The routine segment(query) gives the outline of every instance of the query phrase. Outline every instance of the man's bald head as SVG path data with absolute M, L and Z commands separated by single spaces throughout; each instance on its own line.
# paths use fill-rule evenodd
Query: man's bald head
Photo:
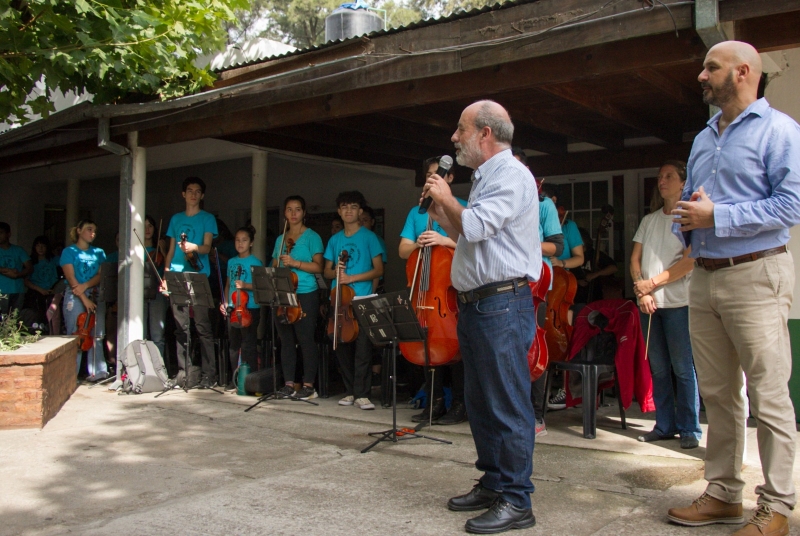
M 747 43 L 738 41 L 725 41 L 713 46 L 709 51 L 709 55 L 713 52 L 718 52 L 724 57 L 729 64 L 735 67 L 745 64 L 749 66 L 750 75 L 759 81 L 763 70 L 761 57 L 756 49 L 751 45 Z
M 757 99 L 757 94 L 762 72 L 762 62 L 757 50 L 747 43 L 735 41 L 726 41 L 713 46 L 708 52 L 704 61 L 703 70 L 697 78 L 702 85 L 704 102 L 721 108 L 729 113 L 737 112 L 736 115 Z

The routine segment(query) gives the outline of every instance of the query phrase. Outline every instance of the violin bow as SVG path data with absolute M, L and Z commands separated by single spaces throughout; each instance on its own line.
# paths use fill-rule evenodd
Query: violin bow
M 649 342 L 651 330 L 652 318 L 652 313 L 649 313 L 648 328 L 648 332 L 646 341 L 645 358 L 646 362 L 648 360 Z
M 282 236 L 281 245 L 279 249 L 278 263 L 278 267 L 280 267 L 282 262 L 279 257 L 283 255 L 284 247 L 286 240 L 286 236 L 288 224 L 288 219 L 285 219 L 285 221 L 284 228 Z
M 133 232 L 142 246 L 144 250 L 144 255 L 149 261 L 160 284 L 163 282 L 163 281 L 159 274 L 156 266 L 153 260 L 147 252 L 146 247 L 134 228 Z
M 221 303 L 227 305 L 225 297 L 225 292 L 224 287 L 222 281 L 220 264 L 219 259 L 219 254 L 217 248 L 214 248 L 215 254 L 216 266 L 220 288 Z

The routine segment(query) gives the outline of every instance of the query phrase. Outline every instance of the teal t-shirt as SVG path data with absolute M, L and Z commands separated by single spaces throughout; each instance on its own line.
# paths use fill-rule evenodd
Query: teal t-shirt
M 561 227 L 559 222 L 557 209 L 552 200 L 548 198 L 544 198 L 539 204 L 540 213 L 539 214 L 539 227 L 538 229 L 540 242 L 545 241 L 546 237 L 561 234 Z M 552 272 L 552 264 L 548 256 L 543 255 L 543 261 L 549 266 Z M 552 288 L 552 279 L 551 284 L 550 288 Z
M 73 244 L 63 250 L 60 260 L 60 266 L 72 265 L 76 280 L 79 284 L 86 283 L 100 271 L 100 265 L 106 261 L 106 257 L 104 251 L 100 248 L 94 247 L 90 245 L 85 251 L 78 248 L 77 245 Z
M 558 256 L 559 260 L 567 260 L 572 257 L 572 248 L 583 245 L 583 241 L 576 223 L 572 220 L 565 220 L 564 224 L 561 228 L 564 240 L 564 250 L 561 256 Z
M 0 247 L 0 267 L 13 269 L 21 271 L 25 265 L 23 264 L 31 259 L 22 247 L 12 244 L 6 249 Z M 24 278 L 18 278 L 15 279 L 0 275 L 0 293 L 5 294 L 25 293 Z
M 211 233 L 213 237 L 219 236 L 215 216 L 203 210 L 192 216 L 187 216 L 185 212 L 176 213 L 171 219 L 166 235 L 176 241 L 174 254 L 169 270 L 179 272 L 194 271 L 179 246 L 182 232 L 187 235 L 187 241 L 202 246 L 205 233 Z M 210 276 L 210 263 L 207 254 L 199 254 L 198 257 L 202 264 L 201 273 Z
M 404 226 L 400 234 L 400 237 L 416 242 L 417 238 L 427 229 L 428 221 L 428 214 L 419 214 L 419 206 L 414 206 L 409 212 Z M 447 234 L 435 220 L 432 224 L 432 229 L 443 236 L 447 237 Z M 465 207 L 468 205 L 467 201 L 457 198 L 458 202 Z
M 110 253 L 106 256 L 106 258 L 105 262 L 108 263 L 118 264 L 119 262 L 119 251 L 117 250 Z
M 324 252 L 323 244 L 320 235 L 311 229 L 306 229 L 301 235 L 291 250 L 291 257 L 301 262 L 312 262 L 313 256 Z M 316 291 L 318 287 L 315 275 L 292 267 L 292 271 L 298 276 L 298 283 L 297 294 L 303 294 Z M 279 250 L 283 241 L 283 234 L 276 241 L 272 256 L 273 259 L 279 261 L 280 254 Z
M 58 257 L 52 257 L 50 260 L 42 259 L 33 265 L 33 271 L 28 278 L 30 282 L 37 286 L 46 290 L 50 290 L 58 280 L 58 274 L 57 269 L 59 261 Z
M 337 233 L 330 239 L 324 254 L 324 258 L 332 262 L 335 268 L 340 254 L 344 249 L 349 253 L 345 271 L 348 275 L 358 275 L 373 269 L 373 258 L 382 255 L 382 249 L 376 234 L 361 226 L 356 233 L 349 237 L 345 236 L 344 230 Z M 349 284 L 354 289 L 356 296 L 364 296 L 372 293 L 372 281 L 368 280 Z M 333 280 L 334 288 L 337 282 Z
M 236 290 L 235 281 L 240 280 L 246 283 L 252 283 L 252 275 L 250 267 L 255 266 L 261 267 L 263 264 L 258 258 L 252 255 L 242 258 L 238 256 L 229 259 L 227 265 L 227 274 L 229 285 L 228 304 L 232 306 L 233 302 L 232 295 Z M 260 307 L 255 301 L 254 295 L 252 290 L 247 290 L 248 300 L 247 309 L 256 309 Z

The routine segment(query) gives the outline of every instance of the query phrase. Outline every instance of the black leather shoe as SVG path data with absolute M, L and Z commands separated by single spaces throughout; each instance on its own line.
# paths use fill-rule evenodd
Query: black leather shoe
M 469 493 L 451 498 L 448 502 L 448 509 L 455 511 L 474 511 L 489 508 L 500 496 L 499 492 L 485 488 L 479 481 Z
M 443 397 L 435 400 L 433 407 L 433 413 L 432 420 L 436 421 L 447 413 L 446 405 Z M 430 410 L 427 406 L 423 411 L 411 417 L 412 422 L 428 422 L 430 414 Z
M 536 522 L 532 509 L 528 508 L 522 509 L 514 506 L 501 498 L 498 498 L 487 512 L 467 521 L 465 527 L 466 531 L 470 533 L 485 534 L 493 534 L 503 532 L 510 529 L 524 529 L 534 526 Z
M 466 408 L 463 402 L 459 401 L 453 401 L 450 408 L 444 416 L 436 420 L 436 425 L 452 425 L 461 423 L 467 420 Z

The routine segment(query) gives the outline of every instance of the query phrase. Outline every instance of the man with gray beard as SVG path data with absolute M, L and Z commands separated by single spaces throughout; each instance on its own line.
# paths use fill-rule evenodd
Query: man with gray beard
M 541 247 L 536 232 L 539 212 L 537 187 L 531 172 L 513 157 L 511 151 L 513 125 L 505 109 L 493 101 L 478 101 L 464 110 L 451 140 L 455 145 L 458 163 L 474 169 L 472 187 L 466 209 L 453 196 L 446 180 L 434 174 L 427 179 L 422 196 L 434 199 L 428 211 L 451 237 L 458 237 L 451 272 L 452 285 L 459 291 L 458 339 L 465 370 L 465 401 L 478 456 L 476 468 L 484 473 L 469 493 L 449 499 L 448 508 L 457 511 L 489 510 L 465 523 L 467 532 L 489 534 L 533 526 L 535 522 L 529 494 L 535 491 L 531 481 L 535 419 L 530 397 L 531 381 L 526 355 L 535 335 L 535 316 L 529 281 L 537 281 L 541 272 Z

